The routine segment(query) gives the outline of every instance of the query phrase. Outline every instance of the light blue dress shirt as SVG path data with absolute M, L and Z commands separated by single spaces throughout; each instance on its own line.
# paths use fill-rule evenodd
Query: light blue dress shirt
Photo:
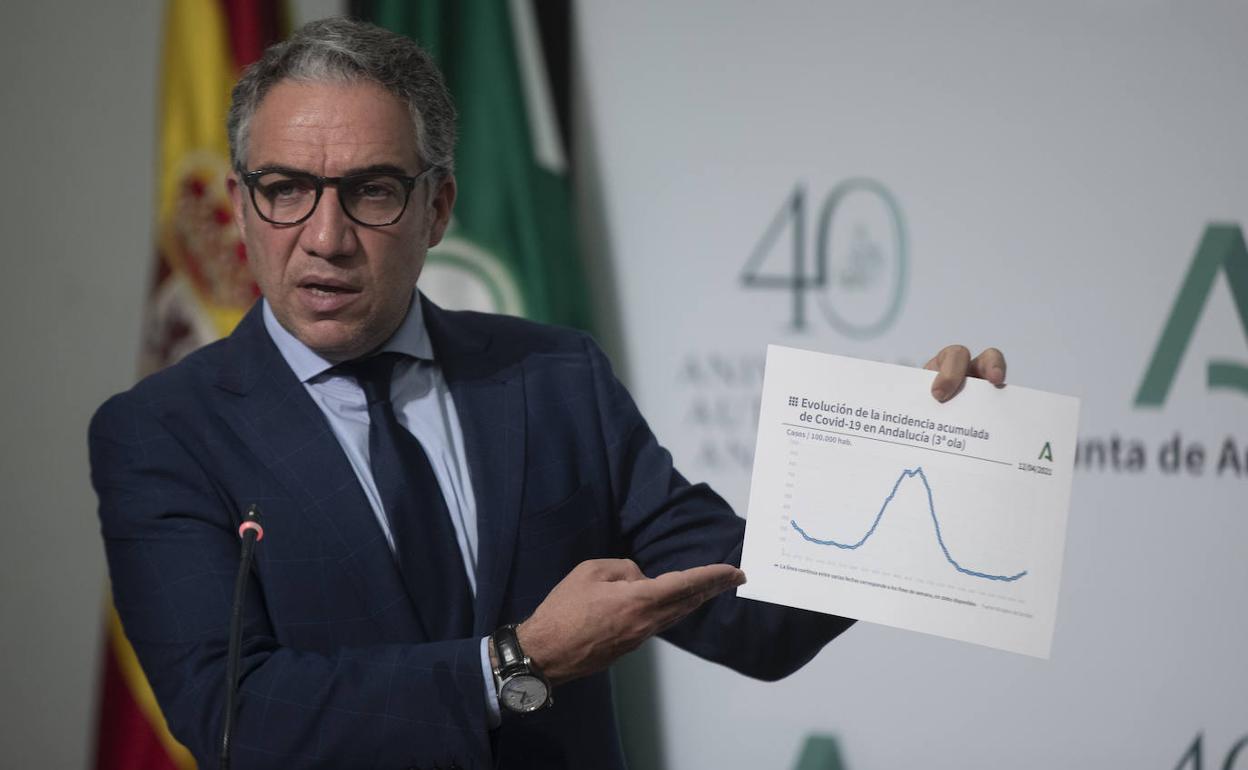
M 478 546 L 477 514 L 460 421 L 449 389 L 437 363 L 423 318 L 420 292 L 415 292 L 404 322 L 377 352 L 399 352 L 411 357 L 396 364 L 391 386 L 391 400 L 400 423 L 417 438 L 428 456 L 446 502 L 469 584 L 475 598 Z M 334 364 L 306 346 L 278 322 L 267 301 L 263 301 L 263 321 L 277 348 L 329 422 L 360 483 L 393 554 L 396 546 L 372 472 L 369 457 L 369 417 L 365 394 L 354 378 L 334 371 Z M 489 720 L 492 727 L 500 723 L 499 707 L 488 652 L 488 637 L 481 640 L 481 655 Z

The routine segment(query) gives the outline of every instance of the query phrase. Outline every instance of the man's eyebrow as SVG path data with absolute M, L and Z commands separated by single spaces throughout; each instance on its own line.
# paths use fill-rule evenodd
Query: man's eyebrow
M 393 174 L 401 176 L 408 176 L 409 172 L 402 167 L 394 164 L 373 164 L 368 166 L 353 168 L 344 172 L 343 176 L 351 176 L 369 173 L 384 173 Z
M 279 164 L 258 164 L 253 171 L 277 172 L 291 174 L 310 174 L 311 172 L 293 167 Z
M 363 174 L 378 173 L 394 174 L 400 176 L 409 176 L 408 171 L 399 165 L 386 163 L 382 163 L 348 169 L 341 176 L 345 177 Z M 279 164 L 258 165 L 259 170 L 292 174 L 304 174 L 315 176 L 319 175 L 307 170 Z

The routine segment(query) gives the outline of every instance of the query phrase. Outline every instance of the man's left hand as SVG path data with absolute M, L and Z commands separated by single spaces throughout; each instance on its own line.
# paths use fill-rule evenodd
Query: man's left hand
M 958 393 L 963 386 L 967 376 L 983 379 L 998 387 L 1005 385 L 1006 363 L 1003 355 L 997 348 L 988 348 L 972 359 L 969 349 L 961 345 L 951 345 L 944 348 L 925 364 L 923 368 L 939 372 L 931 385 L 932 395 L 939 401 L 944 402 Z

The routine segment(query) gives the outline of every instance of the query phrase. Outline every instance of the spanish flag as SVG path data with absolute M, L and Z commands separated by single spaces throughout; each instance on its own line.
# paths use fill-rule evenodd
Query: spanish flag
M 234 227 L 225 182 L 230 167 L 225 124 L 231 89 L 243 66 L 259 58 L 264 48 L 286 31 L 285 17 L 280 0 L 168 0 L 165 11 L 162 69 L 156 260 L 144 323 L 140 372 L 142 376 L 172 363 L 198 347 L 227 334 L 259 295 L 247 269 L 245 249 Z M 96 742 L 97 770 L 191 770 L 197 766 L 190 753 L 172 737 L 110 601 L 107 612 Z

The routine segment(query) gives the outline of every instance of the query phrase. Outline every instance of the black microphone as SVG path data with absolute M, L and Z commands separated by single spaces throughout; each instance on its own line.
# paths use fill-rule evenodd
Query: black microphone
M 252 564 L 256 543 L 263 538 L 264 531 L 260 521 L 260 512 L 257 504 L 252 504 L 245 513 L 238 530 L 241 541 L 240 563 L 236 579 L 231 615 L 226 666 L 226 684 L 219 768 L 229 770 L 230 765 L 231 739 L 236 707 L 241 650 L 242 622 L 246 583 Z

